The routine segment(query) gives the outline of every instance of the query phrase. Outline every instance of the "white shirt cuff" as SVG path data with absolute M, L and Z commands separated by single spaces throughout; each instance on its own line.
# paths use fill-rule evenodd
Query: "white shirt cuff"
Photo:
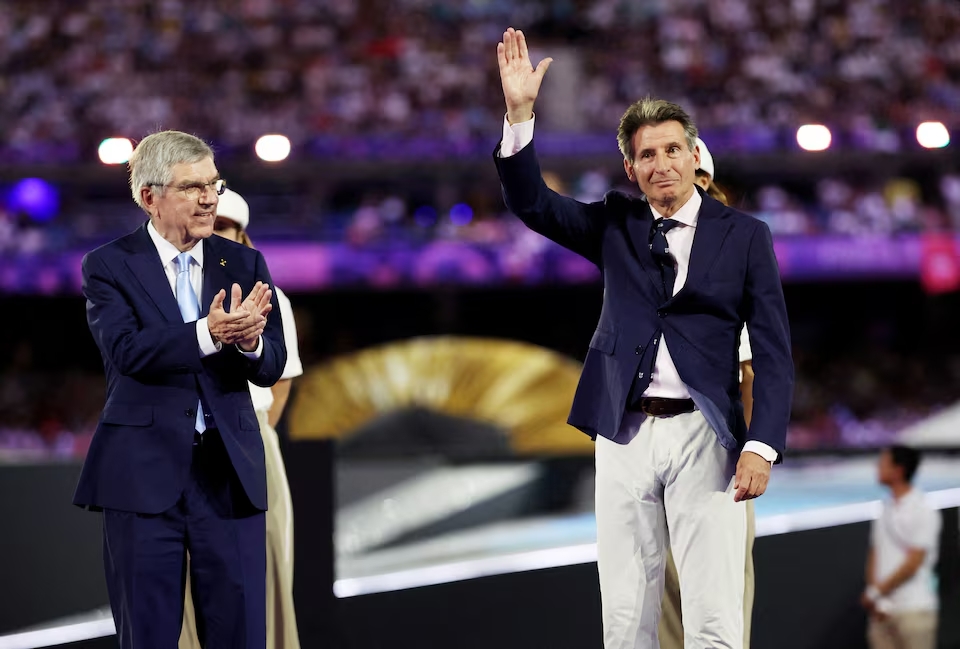
M 534 133 L 535 114 L 530 120 L 511 125 L 505 115 L 503 125 L 503 131 L 500 150 L 499 157 L 503 158 L 507 158 L 516 154 L 526 146 L 532 142 Z
M 218 342 L 214 342 L 209 330 L 208 323 L 208 319 L 205 317 L 196 321 L 196 330 L 201 358 L 217 353 L 222 349 L 222 343 Z
M 259 359 L 262 354 L 263 346 L 263 339 L 261 335 L 258 339 L 258 343 L 256 349 L 252 351 L 246 351 L 237 346 L 237 349 L 247 358 L 253 360 Z
M 778 452 L 768 445 L 762 442 L 755 440 L 750 441 L 747 441 L 742 450 L 741 454 L 745 452 L 752 452 L 760 456 L 769 462 L 774 463 L 778 457 Z

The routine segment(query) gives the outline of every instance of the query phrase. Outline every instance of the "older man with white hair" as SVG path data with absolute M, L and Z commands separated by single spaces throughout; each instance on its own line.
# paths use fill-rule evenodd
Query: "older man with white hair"
M 103 512 L 104 562 L 109 598 L 121 649 L 171 649 L 180 635 L 188 552 L 200 643 L 208 649 L 265 649 L 265 514 L 267 498 L 264 451 L 247 381 L 269 387 L 279 379 L 287 358 L 282 326 L 278 309 L 262 254 L 213 235 L 216 207 L 225 189 L 209 146 L 194 136 L 173 130 L 149 135 L 138 144 L 129 163 L 132 198 L 150 218 L 133 232 L 85 255 L 82 265 L 88 325 L 103 357 L 108 397 L 82 469 L 74 503 Z

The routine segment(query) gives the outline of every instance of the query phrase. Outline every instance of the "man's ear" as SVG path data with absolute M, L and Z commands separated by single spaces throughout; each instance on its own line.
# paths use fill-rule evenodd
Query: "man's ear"
M 637 182 L 635 173 L 632 167 L 632 162 L 625 158 L 624 159 L 624 169 L 626 174 L 628 178 L 631 182 Z
M 152 187 L 148 186 L 140 188 L 140 196 L 143 207 L 151 216 L 155 216 L 157 211 L 156 204 L 158 196 L 154 192 Z

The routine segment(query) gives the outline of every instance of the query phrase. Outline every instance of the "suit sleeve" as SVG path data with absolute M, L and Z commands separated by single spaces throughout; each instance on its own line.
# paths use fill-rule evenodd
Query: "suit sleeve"
M 258 281 L 263 282 L 274 289 L 271 299 L 272 309 L 267 318 L 267 324 L 261 337 L 262 345 L 262 352 L 258 359 L 250 359 L 245 357 L 247 379 L 255 385 L 262 387 L 269 387 L 274 385 L 281 377 L 287 359 L 281 312 L 278 301 L 277 293 L 262 253 L 257 250 L 256 257 L 254 283 Z
M 788 319 L 778 266 L 769 229 L 764 223 L 758 222 L 749 247 L 745 297 L 745 318 L 749 331 L 753 357 L 752 362 L 755 375 L 753 392 L 754 400 L 752 419 L 748 439 L 765 443 L 777 451 L 778 457 L 782 458 L 785 447 L 793 394 L 794 372 Z
M 197 372 L 202 370 L 201 359 L 194 322 L 142 327 L 132 306 L 118 285 L 113 275 L 99 256 L 88 254 L 82 260 L 82 290 L 85 297 L 88 326 L 101 352 L 118 370 L 122 375 L 131 376 Z
M 506 206 L 532 230 L 591 261 L 599 266 L 601 257 L 600 250 L 605 221 L 604 206 L 602 202 L 586 204 L 560 195 L 548 188 L 543 181 L 533 142 L 509 157 L 500 158 L 499 146 L 494 156 L 500 179 Z

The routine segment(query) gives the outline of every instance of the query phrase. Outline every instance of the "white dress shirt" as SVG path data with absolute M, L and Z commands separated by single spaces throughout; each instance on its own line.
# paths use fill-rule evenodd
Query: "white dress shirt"
M 694 191 L 690 199 L 671 217 L 683 225 L 673 228 L 665 234 L 670 252 L 676 261 L 676 277 L 674 285 L 674 295 L 682 289 L 688 273 L 690 256 L 702 199 L 698 191 Z M 643 395 L 677 399 L 690 398 L 690 393 L 680 377 L 667 346 L 661 335 L 657 345 L 657 354 L 650 384 Z M 516 154 L 533 141 L 535 118 L 513 125 L 505 118 L 499 156 L 506 158 Z M 774 462 L 778 455 L 773 448 L 762 442 L 753 440 L 746 442 L 743 452 L 752 451 L 770 462 Z M 662 218 L 661 214 L 650 204 L 655 218 Z
M 174 297 L 176 297 L 176 281 L 179 270 L 177 258 L 181 252 L 170 242 L 163 238 L 150 221 L 147 226 L 147 231 L 157 250 Z M 209 330 L 207 316 L 196 320 L 196 332 L 201 358 L 214 354 L 222 349 L 222 344 L 214 342 Z M 203 278 L 203 245 L 195 245 L 189 252 L 194 262 L 190 268 L 190 281 L 199 300 L 202 294 Z M 237 348 L 245 356 L 251 359 L 258 359 L 262 353 L 262 336 L 255 350 L 250 352 Z
M 675 267 L 676 275 L 674 286 L 674 295 L 682 289 L 688 273 L 690 256 L 699 213 L 702 203 L 700 193 L 695 190 L 690 198 L 671 218 L 681 224 L 665 233 L 670 254 L 676 261 Z M 669 351 L 667 342 L 661 336 L 657 350 L 656 360 L 649 385 L 643 396 L 677 399 L 687 399 L 691 396 L 686 386 L 682 381 Z M 651 209 L 655 218 L 664 218 L 651 204 Z

